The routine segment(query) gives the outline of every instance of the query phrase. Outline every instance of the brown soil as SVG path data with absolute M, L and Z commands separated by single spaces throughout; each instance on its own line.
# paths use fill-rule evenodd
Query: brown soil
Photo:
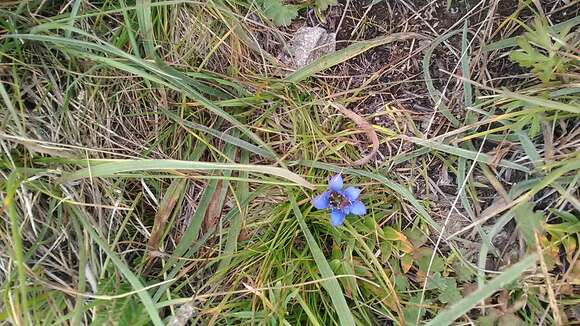
M 518 0 L 500 1 L 495 9 L 486 2 L 482 5 L 476 0 L 454 1 L 452 7 L 447 9 L 447 0 L 382 1 L 368 9 L 370 0 L 340 0 L 338 5 L 323 13 L 324 20 L 318 18 L 313 10 L 307 11 L 288 28 L 288 32 L 305 25 L 325 27 L 329 32 L 337 32 L 337 49 L 343 48 L 357 41 L 371 39 L 382 35 L 399 32 L 417 32 L 433 38 L 463 28 L 463 17 L 469 14 L 468 23 L 471 38 L 481 28 L 479 35 L 471 45 L 471 56 L 481 56 L 480 47 L 502 38 L 503 34 L 494 30 L 508 17 L 518 10 Z M 417 118 L 430 117 L 435 104 L 428 94 L 423 77 L 423 51 L 417 50 L 424 44 L 414 41 L 393 43 L 373 49 L 334 68 L 326 75 L 333 76 L 324 80 L 335 86 L 336 92 L 350 90 L 365 85 L 364 97 L 355 104 L 351 104 L 349 108 L 364 114 L 372 114 L 385 105 L 396 105 L 415 114 Z M 460 34 L 449 39 L 447 46 L 441 44 L 433 53 L 429 69 L 436 88 L 441 91 L 446 90 L 446 103 L 460 121 L 464 113 L 461 83 L 444 71 L 461 75 L 458 61 L 461 51 Z M 502 76 L 518 76 L 526 71 L 498 53 L 491 53 L 472 61 L 471 79 L 492 86 L 512 85 L 523 82 L 518 78 L 507 80 Z M 553 13 L 549 16 L 555 23 L 577 16 L 578 6 L 561 7 L 552 1 L 542 1 L 544 10 Z M 524 20 L 534 14 L 531 9 L 522 9 L 519 18 Z M 492 28 L 486 32 L 490 10 L 494 10 Z M 385 119 L 379 119 L 373 122 L 389 128 L 392 123 Z M 435 125 L 447 122 L 440 114 L 436 118 Z M 431 136 L 445 131 L 433 127 Z

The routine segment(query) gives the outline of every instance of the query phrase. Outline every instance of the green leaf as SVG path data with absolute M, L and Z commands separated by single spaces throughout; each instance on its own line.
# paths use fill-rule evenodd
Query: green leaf
M 338 4 L 337 0 L 316 0 L 315 3 L 317 9 L 321 11 L 328 9 L 328 7 Z
M 543 231 L 542 222 L 544 217 L 542 213 L 537 211 L 535 213 L 533 210 L 533 206 L 529 203 L 525 203 L 518 207 L 515 211 L 515 218 L 517 225 L 518 230 L 519 230 L 528 246 L 534 247 L 536 242 L 535 237 L 535 233 L 541 234 Z
M 298 10 L 297 6 L 293 5 L 287 5 L 283 4 L 280 0 L 262 0 L 262 7 L 266 16 L 270 19 L 278 26 L 288 26 L 292 21 L 292 20 L 298 16 Z
M 418 248 L 417 253 L 418 258 L 417 261 L 417 265 L 421 271 L 425 272 L 429 269 L 431 273 L 435 273 L 443 271 L 445 265 L 444 260 L 440 257 L 436 255 L 433 260 L 430 270 L 429 268 L 429 264 L 433 253 L 433 249 L 428 247 Z
M 409 281 L 407 277 L 403 275 L 396 275 L 394 279 L 395 286 L 397 290 L 401 292 L 406 291 L 408 290 L 410 286 Z
M 456 279 L 450 278 L 444 278 L 444 285 L 440 289 L 440 293 L 438 297 L 439 301 L 443 303 L 449 303 L 456 302 L 461 299 L 461 295 L 457 287 Z
M 447 284 L 446 282 L 446 278 L 442 277 L 440 273 L 438 272 L 429 278 L 429 285 L 433 287 L 441 290 L 446 288 Z
M 458 280 L 462 282 L 467 282 L 471 280 L 473 276 L 473 271 L 466 265 L 460 262 L 455 266 L 455 270 Z
M 413 246 L 417 248 L 421 247 L 427 242 L 428 238 L 426 234 L 417 228 L 409 228 L 403 231 L 404 235 L 409 239 Z
M 137 300 L 133 296 L 109 300 L 96 300 L 93 304 L 95 310 L 99 311 L 90 325 L 136 325 L 147 325 L 150 321 L 143 305 Z M 99 287 L 101 289 L 106 288 L 103 292 L 109 294 L 128 292 L 131 290 L 131 286 L 125 283 L 119 285 L 114 283 L 114 278 L 111 278 L 107 283 L 103 284 Z
M 494 315 L 490 315 L 488 316 L 483 316 L 477 319 L 476 321 L 476 325 L 481 326 L 494 326 L 495 322 L 498 318 L 498 317 Z
M 525 324 L 521 318 L 520 318 L 516 315 L 512 313 L 508 313 L 500 317 L 498 321 L 498 326 L 516 326 L 525 325 Z
M 549 27 L 550 33 L 556 33 L 560 34 L 559 40 L 562 40 L 562 34 L 568 34 L 572 28 L 579 24 L 580 24 L 580 16 L 576 16 L 568 20 Z M 484 51 L 486 52 L 495 50 L 508 48 L 516 45 L 517 40 L 518 36 L 517 37 L 505 38 L 493 43 L 484 46 Z
M 507 285 L 515 280 L 530 267 L 534 265 L 538 257 L 538 256 L 534 254 L 527 257 L 513 265 L 491 281 L 487 283 L 485 287 L 479 289 L 459 301 L 447 309 L 437 314 L 437 316 L 426 324 L 427 326 L 444 325 L 448 325 L 461 316 L 470 310 L 483 300 L 492 295 L 499 289 Z
M 384 241 L 384 240 L 380 242 L 381 256 L 382 260 L 384 261 L 388 261 L 392 254 L 393 250 L 393 246 L 391 242 L 387 240 L 388 241 Z
M 382 229 L 383 233 L 383 237 L 387 240 L 396 241 L 403 241 L 407 240 L 407 239 L 404 234 L 391 227 L 386 227 Z
M 421 295 L 415 295 L 409 299 L 409 303 L 403 310 L 404 317 L 405 321 L 405 325 L 416 325 L 417 321 L 423 317 L 425 313 L 425 309 L 420 309 L 419 304 L 421 304 Z M 429 304 L 429 300 L 423 300 L 423 305 Z
M 544 82 L 548 82 L 553 80 L 556 72 L 565 72 L 567 63 L 571 60 L 560 55 L 560 49 L 562 45 L 569 37 L 567 34 L 568 28 L 561 30 L 560 35 L 559 42 L 553 42 L 548 23 L 545 19 L 539 18 L 535 20 L 533 28 L 515 40 L 520 48 L 520 51 L 515 51 L 510 54 L 511 59 L 524 67 L 530 68 L 537 77 Z

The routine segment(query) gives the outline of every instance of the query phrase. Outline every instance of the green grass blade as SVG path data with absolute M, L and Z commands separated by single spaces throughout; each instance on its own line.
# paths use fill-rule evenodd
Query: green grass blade
M 504 90 L 499 91 L 505 98 L 514 99 L 529 103 L 530 104 L 558 111 L 563 111 L 575 114 L 580 114 L 580 105 L 570 104 L 546 99 L 535 96 L 530 96 Z
M 139 31 L 141 32 L 144 46 L 145 52 L 148 57 L 152 59 L 159 60 L 154 46 L 154 37 L 152 20 L 151 9 L 151 0 L 136 0 L 136 9 L 139 25 L 140 26 Z
M 172 267 L 174 267 L 177 260 L 185 254 L 191 246 L 191 245 L 198 237 L 201 230 L 203 219 L 209 207 L 214 196 L 215 191 L 217 191 L 217 187 L 219 180 L 211 180 L 207 185 L 204 190 L 195 212 L 191 218 L 191 222 L 179 242 L 179 243 L 170 256 L 166 265 L 165 264 L 165 269 Z
M 120 0 L 120 3 L 124 21 L 125 29 L 128 35 L 129 39 L 133 52 L 136 57 L 140 58 L 139 47 L 137 43 L 134 31 L 131 25 L 131 19 L 130 19 L 128 7 L 125 1 L 126 0 Z
M 76 206 L 69 206 L 73 210 L 83 226 L 85 230 L 87 230 L 92 240 L 96 242 L 99 246 L 107 255 L 113 263 L 119 270 L 131 285 L 137 293 L 150 317 L 153 324 L 160 326 L 164 324 L 160 317 L 153 301 L 148 291 L 143 290 L 144 287 L 138 278 L 123 261 L 119 258 L 115 252 L 111 250 L 106 242 L 99 235 L 94 229 L 92 225 L 87 220 L 82 212 Z
M 179 273 L 188 260 L 178 259 L 171 259 L 166 265 L 165 270 L 173 268 L 166 279 L 172 279 Z M 185 243 L 182 247 L 186 248 L 186 255 L 191 256 L 197 252 L 213 234 L 209 232 L 203 235 L 200 240 L 196 241 L 193 245 L 189 241 L 189 248 Z M 250 193 L 246 201 L 241 203 L 242 206 L 246 206 L 252 200 L 257 196 L 262 195 L 268 188 L 262 187 Z M 165 283 L 159 287 L 153 298 L 156 303 L 172 283 Z M 224 220 L 231 220 L 240 212 L 234 209 L 229 211 L 224 217 Z M 206 204 L 202 202 L 204 194 L 201 199 L 197 209 L 199 210 L 202 203 L 205 207 Z M 191 233 L 197 233 L 193 228 Z M 173 258 L 178 258 L 178 254 Z M 211 198 L 208 193 L 207 197 Z M 189 232 L 189 228 L 185 233 Z M 203 216 L 200 211 L 200 215 Z M 183 242 L 183 237 L 181 241 Z
M 9 95 L 8 94 L 4 86 L 4 83 L 0 82 L 0 95 L 2 98 L 6 107 L 8 110 L 17 128 L 19 133 L 23 136 L 25 135 L 25 131 L 24 127 L 20 121 L 18 113 L 13 105 Z
M 490 155 L 483 153 L 479 153 L 465 149 L 448 145 L 441 143 L 414 137 L 406 137 L 404 138 L 416 144 L 433 149 L 457 156 L 472 160 L 475 160 L 482 163 L 490 164 L 494 163 L 494 159 Z M 500 166 L 528 173 L 530 173 L 530 169 L 522 165 L 512 162 L 508 160 L 503 159 L 496 163 Z
M 194 123 L 190 121 L 182 119 L 176 114 L 167 110 L 163 110 L 164 114 L 175 122 L 187 127 L 197 130 L 202 131 L 216 138 L 223 140 L 225 142 L 247 150 L 251 152 L 262 156 L 266 158 L 273 159 L 277 159 L 271 152 L 252 144 L 237 137 L 232 136 L 224 132 L 219 131 L 200 124 Z
M 293 210 L 301 229 L 305 236 L 310 250 L 322 277 L 328 279 L 321 283 L 330 296 L 338 316 L 340 320 L 340 324 L 344 326 L 350 325 L 354 326 L 355 324 L 354 318 L 347 303 L 339 283 L 325 257 L 309 229 L 299 208 L 293 193 L 288 188 L 290 202 L 292 206 Z
M 75 232 L 78 243 L 79 256 L 77 290 L 80 293 L 86 293 L 86 281 L 87 281 L 85 272 L 88 259 L 87 254 L 87 246 L 88 242 L 85 241 L 85 231 L 82 231 L 79 224 L 77 220 L 73 219 L 73 228 Z M 83 314 L 85 307 L 86 299 L 78 297 L 76 302 L 75 307 L 72 318 L 72 325 L 81 325 Z
M 73 5 L 69 19 L 68 24 L 70 27 L 74 27 L 74 24 L 77 17 L 81 2 L 81 0 L 76 0 L 74 4 Z M 68 30 L 65 32 L 65 36 L 66 38 L 70 38 L 72 31 L 70 30 Z
M 138 0 L 136 4 L 136 9 L 141 32 L 143 33 L 144 45 L 147 56 L 154 59 L 159 67 L 168 74 L 172 76 L 177 80 L 184 82 L 179 82 L 179 86 L 189 94 L 194 99 L 200 103 L 209 110 L 229 122 L 269 152 L 272 156 L 277 157 L 268 144 L 267 144 L 260 138 L 243 125 L 236 119 L 192 88 L 188 86 L 188 81 L 192 82 L 188 76 L 180 72 L 169 66 L 159 58 L 155 50 L 151 8 L 151 0 Z
M 568 172 L 573 171 L 577 174 L 580 169 L 580 152 L 577 156 L 566 161 L 565 164 L 556 169 L 555 169 L 548 174 L 538 182 L 534 184 L 528 192 L 516 199 L 517 203 L 512 209 L 513 212 L 516 208 L 526 202 L 543 189 L 550 186 L 557 180 L 563 176 Z
M 448 325 L 470 310 L 485 299 L 494 294 L 497 290 L 502 288 L 515 280 L 529 268 L 534 265 L 537 259 L 537 255 L 533 254 L 525 258 L 504 271 L 503 273 L 486 284 L 486 286 L 477 290 L 453 305 L 448 309 L 440 313 L 433 319 L 427 323 L 427 326 L 444 325 Z
M 194 89 L 191 85 L 197 83 L 186 75 L 164 64 L 153 64 L 135 56 L 127 53 L 107 43 L 81 31 L 81 35 L 89 37 L 100 43 L 98 44 L 79 40 L 53 36 L 30 34 L 13 34 L 6 36 L 19 39 L 48 42 L 53 44 L 62 46 L 64 50 L 68 51 L 72 48 L 78 56 L 102 62 L 118 69 L 120 69 L 161 84 L 179 92 L 183 92 L 192 99 L 198 102 L 207 109 L 230 123 L 266 150 L 273 156 L 277 157 L 274 151 L 264 141 L 231 115 L 209 100 L 198 91 Z M 116 55 L 133 63 L 135 66 L 117 60 L 88 53 L 88 49 L 106 54 Z M 55 25 L 54 28 L 60 28 L 68 30 L 68 26 Z
M 408 39 L 425 38 L 419 34 L 413 33 L 394 33 L 387 36 L 383 36 L 370 40 L 362 41 L 332 53 L 323 56 L 315 60 L 311 63 L 301 68 L 288 76 L 284 80 L 285 82 L 296 83 L 343 62 L 359 55 L 373 48 L 394 42 Z
M 249 183 L 241 180 L 236 188 L 236 194 L 242 210 L 238 209 L 238 213 L 232 217 L 226 238 L 226 242 L 224 250 L 222 254 L 224 258 L 220 260 L 217 271 L 222 271 L 229 267 L 233 254 L 236 252 L 239 235 L 241 231 L 244 215 L 245 206 L 241 206 L 241 202 L 247 202 L 249 191 Z M 244 151 L 240 154 L 242 164 L 247 164 L 249 161 L 249 153 Z M 248 178 L 247 172 L 241 171 L 239 177 Z
M 193 170 L 204 171 L 244 171 L 256 173 L 267 174 L 283 178 L 293 182 L 296 184 L 307 188 L 314 189 L 313 185 L 300 176 L 285 169 L 271 166 L 253 165 L 248 165 L 228 163 L 219 163 L 192 161 L 166 160 L 122 160 L 108 161 L 108 163 L 100 164 L 76 171 L 62 176 L 59 182 L 66 182 L 91 177 L 107 177 L 114 176 L 118 173 L 128 172 L 147 171 Z
M 451 122 L 454 127 L 458 127 L 460 123 L 458 119 L 450 112 L 448 108 L 443 102 L 443 96 L 434 86 L 429 69 L 433 52 L 437 47 L 446 40 L 462 31 L 458 30 L 440 36 L 434 40 L 430 47 L 426 50 L 422 61 L 423 71 L 426 86 L 431 98 L 435 105 L 435 110 L 440 112 Z
M 461 43 L 462 47 L 461 64 L 461 71 L 462 75 L 465 79 L 470 80 L 471 78 L 471 67 L 470 63 L 471 55 L 468 38 L 468 21 L 466 20 L 463 27 Z M 469 108 L 473 106 L 473 88 L 471 84 L 463 81 L 464 104 L 465 108 Z M 468 124 L 472 123 L 474 119 L 472 110 L 468 110 L 465 114 L 465 122 Z
M 528 157 L 530 162 L 536 167 L 540 167 L 542 163 L 542 159 L 538 153 L 538 151 L 535 147 L 534 143 L 532 141 L 525 132 L 521 131 L 517 131 L 516 133 L 520 141 L 520 144 L 524 150 L 524 151 Z
M 18 220 L 18 215 L 16 205 L 14 201 L 17 191 L 23 179 L 22 175 L 17 170 L 11 174 L 6 182 L 6 195 L 4 199 L 3 206 L 6 207 L 10 223 L 11 235 L 14 242 L 14 257 L 13 262 L 16 268 L 19 286 L 18 285 L 21 306 L 18 312 L 22 312 L 23 320 L 20 320 L 20 316 L 12 316 L 17 320 L 23 321 L 25 325 L 29 325 L 30 323 L 28 296 L 28 286 L 26 283 L 26 273 L 24 247 L 21 235 L 20 234 L 20 224 Z

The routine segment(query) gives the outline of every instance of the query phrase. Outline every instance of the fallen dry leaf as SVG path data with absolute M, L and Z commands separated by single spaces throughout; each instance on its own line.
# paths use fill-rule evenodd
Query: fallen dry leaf
M 343 114 L 354 122 L 360 128 L 366 133 L 367 137 L 372 143 L 372 149 L 370 153 L 362 158 L 354 162 L 349 162 L 349 165 L 363 165 L 367 163 L 377 154 L 379 147 L 379 140 L 377 135 L 371 124 L 364 119 L 364 118 L 350 110 L 346 109 L 343 105 L 336 103 L 329 102 L 329 104 L 338 110 Z
M 187 182 L 187 179 L 180 179 L 174 181 L 168 188 L 161 202 L 154 220 L 154 224 L 147 245 L 148 250 L 153 252 L 159 249 L 159 243 L 167 221 L 173 210 L 178 200 L 179 200 Z
M 217 224 L 221 215 L 222 211 L 222 205 L 220 205 L 220 196 L 223 190 L 223 185 L 222 181 L 218 181 L 216 187 L 204 216 L 203 225 L 203 232 L 206 232 Z

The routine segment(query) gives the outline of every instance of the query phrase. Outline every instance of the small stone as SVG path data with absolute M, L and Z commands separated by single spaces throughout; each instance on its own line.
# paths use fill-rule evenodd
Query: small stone
M 293 37 L 285 47 L 280 60 L 294 69 L 298 69 L 305 66 L 324 55 L 336 51 L 336 33 L 328 33 L 324 28 L 318 27 L 301 27 L 293 36 Z

